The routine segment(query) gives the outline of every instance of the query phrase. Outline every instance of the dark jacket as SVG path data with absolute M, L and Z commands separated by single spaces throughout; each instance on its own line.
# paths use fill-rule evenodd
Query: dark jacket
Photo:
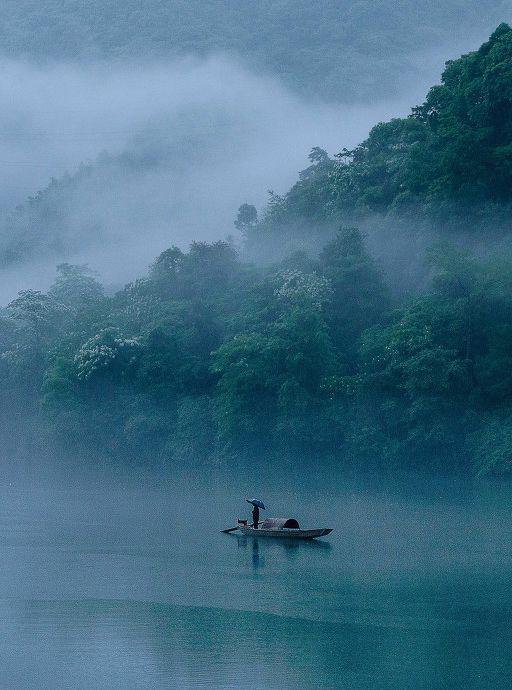
M 260 512 L 258 507 L 256 506 L 255 505 L 252 511 L 253 522 L 253 526 L 257 528 L 259 520 Z

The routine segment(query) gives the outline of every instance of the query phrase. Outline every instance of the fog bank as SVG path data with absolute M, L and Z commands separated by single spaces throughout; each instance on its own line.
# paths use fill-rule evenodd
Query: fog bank
M 283 193 L 296 178 L 297 172 L 308 164 L 307 155 L 312 146 L 322 146 L 332 153 L 360 142 L 374 122 L 407 112 L 417 94 L 403 101 L 362 106 L 342 106 L 304 100 L 281 85 L 276 79 L 255 75 L 223 55 L 204 60 L 191 59 L 148 65 L 109 66 L 105 63 L 81 67 L 66 65 L 38 68 L 19 62 L 3 62 L 0 66 L 0 94 L 5 105 L 0 118 L 0 205 L 4 218 L 3 242 L 10 234 L 14 245 L 20 236 L 27 245 L 35 244 L 29 260 L 3 271 L 0 282 L 3 303 L 23 287 L 45 287 L 52 278 L 58 261 L 87 262 L 109 282 L 123 282 L 143 271 L 157 253 L 173 243 L 184 246 L 193 240 L 214 240 L 234 232 L 233 219 L 241 202 L 264 205 L 268 189 Z M 92 163 L 91 169 L 47 195 L 43 204 L 36 202 L 14 222 L 4 220 L 11 208 L 39 189 L 43 189 L 50 178 L 75 173 L 81 162 Z

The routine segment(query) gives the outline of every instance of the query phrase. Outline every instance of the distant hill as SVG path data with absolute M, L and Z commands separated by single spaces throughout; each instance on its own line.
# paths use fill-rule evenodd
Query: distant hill
M 86 3 L 69 0 L 1 0 L 0 5 L 0 53 L 7 57 L 41 60 L 73 60 L 162 58 L 186 54 L 207 54 L 220 51 L 234 52 L 255 68 L 276 74 L 286 83 L 303 92 L 342 101 L 356 98 L 369 99 L 396 95 L 402 86 L 416 77 L 433 52 L 449 52 L 481 38 L 500 22 L 512 18 L 512 3 L 508 0 L 446 0 L 442 2 L 419 2 L 415 0 L 327 0 L 315 4 L 307 0 L 125 0 L 90 0 Z
M 362 144 L 331 159 L 322 149 L 313 149 L 310 166 L 283 197 L 274 195 L 258 220 L 238 224 L 246 239 L 246 246 L 259 258 L 303 246 L 302 239 L 315 247 L 325 241 L 325 229 L 353 223 L 361 227 L 371 218 L 376 234 L 382 236 L 386 227 L 394 233 L 400 222 L 407 232 L 422 223 L 422 233 L 431 241 L 430 229 L 441 235 L 454 228 L 465 236 L 487 242 L 501 233 L 510 237 L 512 192 L 512 28 L 502 23 L 479 49 L 447 64 L 441 84 L 430 90 L 424 103 L 413 110 L 410 116 L 376 125 Z M 131 203 L 142 194 L 156 199 L 152 171 L 174 170 L 176 163 L 175 149 L 162 138 L 152 156 L 143 146 L 116 156 L 105 155 L 72 175 L 55 180 L 16 211 L 0 219 L 0 265 L 4 267 L 45 254 L 66 258 L 89 246 L 97 245 L 121 230 L 120 219 L 124 218 L 137 236 L 151 228 L 147 214 L 141 219 L 141 209 Z

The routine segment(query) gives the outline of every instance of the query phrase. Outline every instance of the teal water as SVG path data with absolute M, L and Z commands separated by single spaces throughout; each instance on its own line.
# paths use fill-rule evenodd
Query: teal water
M 278 477 L 241 481 L 228 475 L 197 478 L 127 480 L 117 477 L 68 482 L 5 481 L 0 488 L 0 688 L 272 688 L 512 688 L 512 523 L 509 487 L 408 483 L 393 487 L 355 485 L 323 478 L 285 480 Z M 261 494 L 273 515 L 294 515 L 306 526 L 335 527 L 328 539 L 306 544 L 247 539 L 218 533 L 247 512 L 243 499 L 247 492 Z

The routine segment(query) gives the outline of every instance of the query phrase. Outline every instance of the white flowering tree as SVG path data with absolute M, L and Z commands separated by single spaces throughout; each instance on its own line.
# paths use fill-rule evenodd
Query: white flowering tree
M 46 355 L 58 335 L 60 326 L 68 313 L 68 308 L 52 296 L 35 290 L 20 291 L 17 298 L 7 305 L 6 313 L 15 327 L 15 338 L 11 346 L 2 352 L 2 357 L 13 369 L 23 376 L 34 379 L 38 371 L 43 367 Z
M 74 358 L 77 378 L 82 381 L 87 381 L 97 377 L 108 375 L 118 378 L 127 378 L 133 371 L 137 363 L 141 350 L 140 340 L 136 338 L 124 338 L 117 328 L 106 328 L 87 340 L 80 348 Z
M 315 273 L 305 273 L 296 269 L 281 272 L 278 276 L 279 283 L 274 292 L 275 296 L 283 303 L 287 304 L 293 307 L 309 307 L 320 310 L 332 297 L 332 289 L 328 279 Z
M 64 304 L 51 295 L 33 290 L 24 290 L 19 293 L 17 298 L 7 305 L 6 309 L 9 316 L 21 325 L 31 329 L 35 332 L 45 331 L 54 326 L 61 316 L 67 313 L 68 309 Z

